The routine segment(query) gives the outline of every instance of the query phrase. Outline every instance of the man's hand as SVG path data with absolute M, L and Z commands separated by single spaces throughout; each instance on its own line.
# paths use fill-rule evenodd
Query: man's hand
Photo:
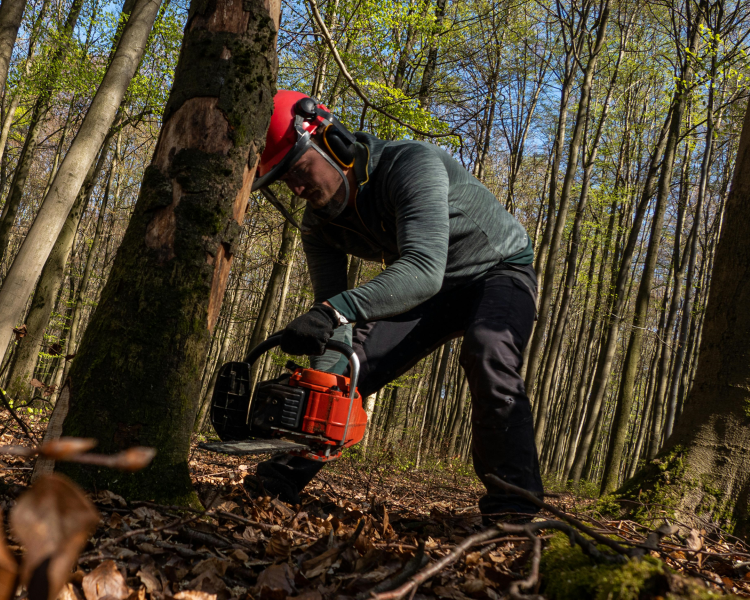
M 282 332 L 280 346 L 283 352 L 294 355 L 322 355 L 325 351 L 325 346 L 339 324 L 339 320 L 336 311 L 327 304 L 315 304 L 311 310 L 292 321 Z

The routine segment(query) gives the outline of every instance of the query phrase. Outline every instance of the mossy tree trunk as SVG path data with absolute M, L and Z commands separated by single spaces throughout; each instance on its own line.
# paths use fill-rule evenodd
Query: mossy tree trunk
M 727 201 L 721 236 L 717 247 L 698 363 L 694 384 L 672 434 L 656 458 L 624 485 L 616 494 L 623 499 L 634 498 L 669 505 L 685 520 L 704 517 L 735 526 L 735 531 L 744 534 L 750 532 L 749 506 L 750 494 L 750 238 L 750 109 L 745 117 L 731 191 Z
M 114 452 L 135 445 L 154 446 L 158 452 L 151 467 L 132 475 L 78 465 L 64 465 L 64 470 L 86 488 L 110 489 L 129 498 L 153 499 L 167 502 L 192 503 L 195 499 L 187 466 L 190 438 L 199 403 L 202 368 L 224 295 L 235 243 L 238 239 L 255 170 L 272 112 L 277 64 L 275 45 L 280 5 L 274 0 L 194 0 L 191 4 L 183 44 L 155 153 L 144 175 L 139 198 L 100 301 L 81 342 L 59 401 L 69 396 L 69 409 L 62 428 L 65 435 L 99 438 L 99 451 Z

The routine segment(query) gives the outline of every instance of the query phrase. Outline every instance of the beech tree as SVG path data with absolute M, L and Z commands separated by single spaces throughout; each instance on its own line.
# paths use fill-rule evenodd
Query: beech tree
M 64 470 L 87 488 L 110 489 L 126 496 L 185 503 L 195 501 L 187 464 L 190 436 L 199 406 L 201 374 L 220 309 L 247 204 L 255 170 L 271 116 L 277 67 L 275 47 L 280 5 L 272 0 L 212 0 L 192 2 L 171 94 L 164 112 L 162 129 L 150 166 L 146 169 L 135 209 L 97 308 L 93 314 L 59 398 L 50 430 L 64 418 L 63 434 L 97 438 L 104 453 L 140 445 L 157 447 L 158 454 L 149 469 L 127 476 L 102 469 L 66 465 Z
M 0 289 L 0 352 L 4 352 L 13 336 L 11 331 L 23 317 L 26 304 L 33 291 L 34 284 L 46 261 L 73 205 L 90 166 L 94 162 L 134 74 L 141 60 L 160 5 L 160 0 L 138 0 L 125 26 L 110 65 L 75 138 L 58 171 L 42 206 Z
M 727 200 L 721 235 L 717 246 L 710 293 L 706 310 L 703 338 L 694 385 L 671 435 L 656 458 L 624 485 L 616 494 L 623 499 L 639 498 L 670 505 L 687 521 L 702 517 L 734 523 L 736 532 L 743 534 L 750 532 L 748 493 L 750 486 L 750 244 L 747 233 L 750 229 L 750 109 L 745 116 L 730 195 Z

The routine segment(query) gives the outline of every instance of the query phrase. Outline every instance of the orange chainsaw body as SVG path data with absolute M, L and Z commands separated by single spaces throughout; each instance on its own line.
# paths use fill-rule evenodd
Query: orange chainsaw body
M 344 376 L 307 368 L 301 368 L 292 373 L 289 386 L 309 389 L 307 404 L 302 424 L 302 432 L 327 438 L 334 444 L 341 444 L 347 448 L 362 440 L 367 424 L 367 415 L 362 406 L 361 397 L 357 391 L 350 410 L 350 379 Z M 344 440 L 345 430 L 347 439 Z M 347 416 L 349 421 L 347 426 Z

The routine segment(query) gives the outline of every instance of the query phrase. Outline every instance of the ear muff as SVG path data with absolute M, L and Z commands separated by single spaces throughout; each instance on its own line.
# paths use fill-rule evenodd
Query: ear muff
M 324 129 L 321 137 L 326 147 L 334 159 L 344 168 L 351 168 L 354 163 L 354 147 L 345 134 L 340 131 L 333 123 L 329 123 Z

